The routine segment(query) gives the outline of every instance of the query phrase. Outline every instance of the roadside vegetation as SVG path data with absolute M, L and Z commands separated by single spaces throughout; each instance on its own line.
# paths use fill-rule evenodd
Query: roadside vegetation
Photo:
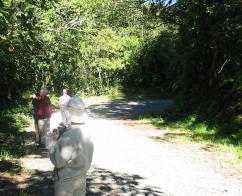
M 28 194 L 23 190 L 19 187 L 17 185 L 21 184 L 21 180 L 31 173 L 31 172 L 22 167 L 21 163 L 19 159 L 29 152 L 30 148 L 29 144 L 34 140 L 34 134 L 25 131 L 30 126 L 31 120 L 31 106 L 28 99 L 20 99 L 12 102 L 6 101 L 1 103 L 0 120 L 0 176 L 1 188 L 0 193 L 6 195 L 10 195 L 27 196 Z
M 0 114 L 0 148 L 0 159 L 3 160 L 15 159 L 19 158 L 24 154 L 25 150 L 25 128 L 29 127 L 31 110 L 29 106 L 28 108 L 29 103 L 25 101 L 21 100 L 23 101 L 16 101 L 14 104 L 13 102 L 9 103 L 5 103 L 5 108 L 2 108 Z
M 28 149 L 26 145 L 28 139 L 32 139 L 34 138 L 29 138 L 28 133 L 24 131 L 30 124 L 30 118 L 31 110 L 29 104 L 26 100 L 17 100 L 19 101 L 8 103 L 10 102 L 5 102 L 3 107 L 1 107 L 0 118 L 0 157 L 1 173 L 5 173 L 13 175 L 15 174 L 19 174 L 21 170 L 21 167 L 18 159 L 24 155 L 25 155 Z
M 153 114 L 146 119 L 159 127 L 166 127 L 184 130 L 193 136 L 188 139 L 199 142 L 204 141 L 213 144 L 217 143 L 235 150 L 241 160 L 242 110 L 242 17 L 241 13 L 242 5 L 241 0 L 200 1 L 180 0 L 171 5 L 171 1 L 92 0 L 57 0 L 0 0 L 0 105 L 3 109 L 0 113 L 0 155 L 2 160 L 14 159 L 22 156 L 25 151 L 24 147 L 23 130 L 27 125 L 30 111 L 29 105 L 21 100 L 26 93 L 38 91 L 42 87 L 47 87 L 52 96 L 52 103 L 56 109 L 57 99 L 63 88 L 69 89 L 72 93 L 83 97 L 103 95 L 112 98 L 136 97 L 141 98 L 172 98 L 175 102 L 173 110 L 160 114 Z
M 206 145 L 204 149 L 208 151 L 219 152 L 223 154 L 228 154 L 232 156 L 226 156 L 223 160 L 233 164 L 237 164 L 242 162 L 242 136 L 241 134 L 242 130 L 240 126 L 234 124 L 230 125 L 226 124 L 222 125 L 215 124 L 211 124 L 206 120 L 202 121 L 197 118 L 196 114 L 187 116 L 177 115 L 177 112 L 173 110 L 175 110 L 176 106 L 172 106 L 165 111 L 161 113 L 152 113 L 140 116 L 140 120 L 143 122 L 152 124 L 155 127 L 164 131 L 164 136 L 152 138 L 159 141 L 166 142 L 197 143 Z M 227 130 L 239 129 L 238 133 L 230 134 L 225 133 L 224 129 Z

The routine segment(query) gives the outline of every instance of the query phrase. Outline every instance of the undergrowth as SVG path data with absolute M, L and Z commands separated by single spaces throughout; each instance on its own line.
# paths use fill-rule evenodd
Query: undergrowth
M 25 153 L 25 139 L 26 133 L 24 132 L 25 128 L 29 126 L 29 124 L 31 117 L 31 105 L 28 100 L 22 100 L 13 102 L 8 102 L 6 101 L 1 103 L 0 120 L 0 160 L 6 160 L 17 159 L 24 155 Z
M 242 128 L 237 127 L 236 125 L 228 124 L 212 124 L 207 121 L 203 121 L 199 120 L 196 114 L 184 115 L 177 113 L 175 106 L 174 106 L 163 112 L 158 113 L 158 112 L 148 114 L 140 116 L 140 120 L 150 123 L 156 127 L 162 129 L 166 129 L 168 133 L 167 133 L 165 137 L 159 137 L 154 139 L 173 141 L 193 142 L 205 144 L 209 146 L 210 150 L 233 154 L 235 156 L 228 162 L 235 162 L 237 163 L 242 161 Z M 236 132 L 231 130 L 235 130 L 233 129 L 238 128 Z

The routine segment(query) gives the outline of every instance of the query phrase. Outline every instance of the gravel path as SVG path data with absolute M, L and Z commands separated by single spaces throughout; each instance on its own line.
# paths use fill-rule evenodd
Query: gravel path
M 87 125 L 82 128 L 92 130 L 95 147 L 93 165 L 88 174 L 88 178 L 87 195 L 140 195 L 181 196 L 242 196 L 242 183 L 238 177 L 225 175 L 223 170 L 227 170 L 227 168 L 222 168 L 220 172 L 210 165 L 218 164 L 214 160 L 209 160 L 207 165 L 203 160 L 203 156 L 209 157 L 208 152 L 198 151 L 196 152 L 193 145 L 183 145 L 179 146 L 172 144 L 157 142 L 151 139 L 150 136 L 162 136 L 164 132 L 145 125 L 142 125 L 135 120 L 138 114 L 153 111 L 160 111 L 172 101 L 151 100 L 147 101 L 133 100 L 117 100 L 113 101 L 96 99 L 83 100 L 92 112 L 92 117 Z M 36 171 L 32 177 L 37 179 L 37 182 L 33 180 L 31 185 L 34 195 L 53 195 L 52 189 L 51 172 L 53 168 L 44 149 L 34 150 L 34 151 L 22 160 L 24 167 L 28 169 L 33 169 Z M 56 113 L 52 116 L 51 123 L 53 129 L 60 121 L 60 114 Z M 42 183 L 45 188 L 45 192 L 37 187 Z

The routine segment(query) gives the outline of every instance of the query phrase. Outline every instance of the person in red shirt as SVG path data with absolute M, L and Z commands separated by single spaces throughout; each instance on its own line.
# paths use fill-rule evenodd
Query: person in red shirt
M 46 95 L 48 95 L 48 91 L 46 88 L 42 88 L 40 91 L 40 99 L 38 100 L 38 104 L 36 110 L 36 114 L 38 121 L 39 135 L 39 139 L 38 144 L 44 143 L 45 145 L 47 135 L 50 131 L 50 119 L 52 112 L 52 108 L 50 98 Z

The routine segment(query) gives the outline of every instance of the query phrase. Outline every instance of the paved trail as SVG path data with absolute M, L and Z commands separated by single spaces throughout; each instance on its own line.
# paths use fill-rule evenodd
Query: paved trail
M 95 147 L 93 165 L 88 174 L 88 180 L 87 195 L 139 195 L 182 196 L 242 196 L 242 184 L 237 175 L 233 176 L 223 175 L 228 168 L 224 168 L 219 173 L 212 165 L 216 163 L 212 160 L 202 161 L 203 156 L 211 157 L 208 152 L 193 151 L 194 146 L 190 145 L 184 145 L 178 146 L 173 144 L 157 142 L 151 139 L 150 136 L 162 136 L 163 130 L 156 130 L 146 125 L 142 125 L 135 120 L 138 114 L 157 110 L 161 110 L 171 101 L 149 100 L 151 101 L 128 100 L 120 100 L 112 101 L 92 99 L 87 99 L 86 103 L 92 113 L 92 117 L 86 126 L 82 128 L 93 130 L 92 131 Z M 24 166 L 29 169 L 34 169 L 37 171 L 32 176 L 39 180 L 32 182 L 31 186 L 35 195 L 53 195 L 52 187 L 51 172 L 53 166 L 49 161 L 47 152 L 43 149 L 37 151 L 35 149 L 32 154 L 23 159 Z M 52 116 L 51 123 L 53 129 L 60 121 L 60 114 L 56 113 Z M 42 189 L 37 188 L 42 185 Z

